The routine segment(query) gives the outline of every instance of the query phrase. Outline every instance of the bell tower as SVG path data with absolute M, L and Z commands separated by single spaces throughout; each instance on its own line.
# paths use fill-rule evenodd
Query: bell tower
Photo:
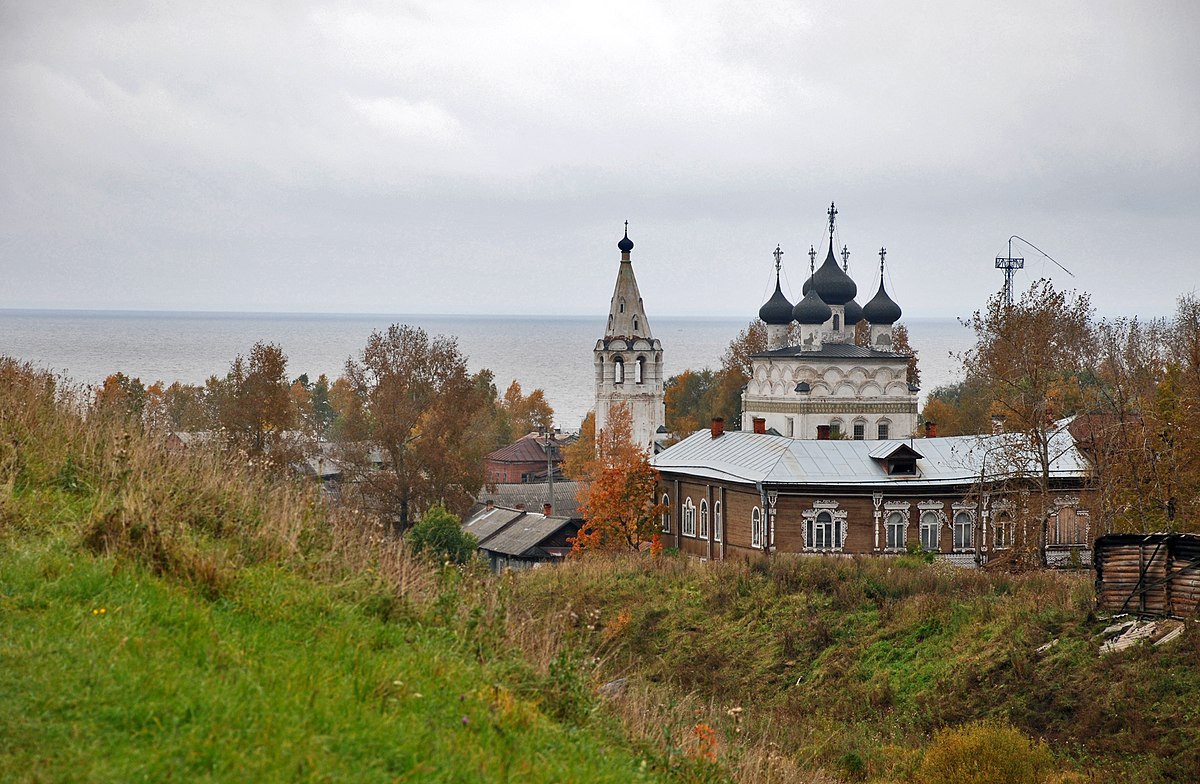
M 624 238 L 617 243 L 621 258 L 604 337 L 597 341 L 594 351 L 596 394 L 595 415 L 597 433 L 605 428 L 613 405 L 623 403 L 628 407 L 632 420 L 632 436 L 635 443 L 652 452 L 665 424 L 664 381 L 661 342 L 653 337 L 638 288 L 631 261 L 631 254 L 634 244 L 628 237 L 628 224 L 626 220 Z

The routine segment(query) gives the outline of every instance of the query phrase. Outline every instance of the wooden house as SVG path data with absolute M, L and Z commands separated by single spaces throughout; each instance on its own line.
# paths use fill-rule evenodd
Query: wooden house
M 656 456 L 652 462 L 660 473 L 659 496 L 666 509 L 661 522 L 665 543 L 698 558 L 760 557 L 770 552 L 887 556 L 916 548 L 961 565 L 980 565 L 1018 543 L 1038 542 L 1049 565 L 1088 564 L 1094 532 L 1090 513 L 1089 468 L 1064 424 L 1053 434 L 1049 497 L 1044 497 L 1029 478 L 1034 468 L 1025 461 L 1021 433 L 899 440 L 804 440 L 748 431 L 726 431 L 715 421 L 712 429 L 696 433 Z

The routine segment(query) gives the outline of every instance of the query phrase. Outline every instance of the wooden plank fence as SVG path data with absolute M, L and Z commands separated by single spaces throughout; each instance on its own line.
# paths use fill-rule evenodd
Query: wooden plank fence
M 1111 534 L 1100 537 L 1096 542 L 1094 553 L 1097 605 L 1100 610 L 1129 613 L 1141 616 L 1189 618 L 1196 616 L 1200 607 L 1200 536 L 1189 534 L 1159 534 Z

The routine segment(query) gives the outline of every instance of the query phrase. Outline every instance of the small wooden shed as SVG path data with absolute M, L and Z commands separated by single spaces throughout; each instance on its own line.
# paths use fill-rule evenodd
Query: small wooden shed
M 1200 609 L 1200 536 L 1192 534 L 1168 533 L 1148 534 L 1108 534 L 1097 539 L 1094 552 L 1097 604 L 1101 611 L 1124 612 L 1145 616 L 1188 618 L 1195 617 Z

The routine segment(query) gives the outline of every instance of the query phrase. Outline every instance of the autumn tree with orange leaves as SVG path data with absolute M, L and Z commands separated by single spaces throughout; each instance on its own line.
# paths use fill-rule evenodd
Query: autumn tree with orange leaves
M 658 522 L 663 506 L 656 501 L 658 473 L 650 464 L 648 453 L 633 442 L 632 434 L 632 417 L 625 404 L 617 404 L 610 410 L 608 427 L 596 434 L 594 455 L 582 465 L 579 472 L 585 482 L 579 496 L 581 511 L 586 521 L 573 541 L 573 552 L 639 550 L 645 545 L 652 545 L 658 534 Z

